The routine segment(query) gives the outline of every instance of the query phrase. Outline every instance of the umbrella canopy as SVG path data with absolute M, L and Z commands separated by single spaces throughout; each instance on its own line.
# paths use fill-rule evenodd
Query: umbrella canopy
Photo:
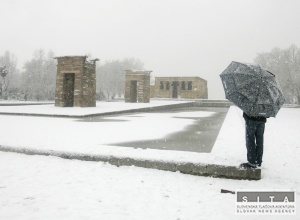
M 231 101 L 245 112 L 248 116 L 254 116 L 275 117 L 279 110 L 282 106 L 284 102 L 284 97 L 282 91 L 277 83 L 274 75 L 268 71 L 263 69 L 257 65 L 241 63 L 233 61 L 220 75 L 223 85 L 225 91 L 225 95 L 227 99 Z

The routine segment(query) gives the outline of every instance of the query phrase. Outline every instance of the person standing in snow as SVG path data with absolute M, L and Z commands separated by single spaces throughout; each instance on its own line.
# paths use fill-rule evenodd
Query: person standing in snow
M 245 118 L 246 134 L 246 138 L 247 158 L 248 162 L 246 163 L 242 163 L 239 168 L 256 168 L 261 166 L 262 162 L 264 143 L 264 136 L 265 124 L 267 120 L 266 117 L 252 117 L 248 116 L 244 111 L 243 116 L 244 120 Z

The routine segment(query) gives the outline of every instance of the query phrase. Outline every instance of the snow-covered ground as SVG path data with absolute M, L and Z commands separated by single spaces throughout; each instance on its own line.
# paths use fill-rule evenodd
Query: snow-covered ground
M 262 179 L 258 181 L 232 180 L 207 177 L 201 177 L 163 171 L 132 167 L 117 167 L 100 162 L 88 162 L 67 160 L 53 157 L 31 156 L 0 152 L 0 219 L 262 219 L 299 219 L 299 215 L 295 216 L 240 216 L 235 215 L 235 195 L 219 193 L 221 189 L 236 190 L 240 189 L 271 190 L 295 190 L 298 198 L 300 194 L 300 176 L 297 170 L 300 165 L 300 138 L 299 134 L 300 122 L 300 108 L 282 108 L 275 119 L 270 118 L 266 124 L 264 161 L 262 171 Z M 173 132 L 181 130 L 193 123 L 193 119 L 188 117 L 207 117 L 214 112 L 151 113 L 133 114 L 115 117 L 106 117 L 100 122 L 84 122 L 77 119 L 12 116 L 0 116 L 0 145 L 85 153 L 178 161 L 186 161 L 232 165 L 237 165 L 246 160 L 246 153 L 244 141 L 244 124 L 241 111 L 235 107 L 231 107 L 227 115 L 211 154 L 187 152 L 156 150 L 150 149 L 144 150 L 125 147 L 108 146 L 108 144 L 131 139 L 140 140 L 164 137 Z M 298 209 L 300 204 L 296 198 Z

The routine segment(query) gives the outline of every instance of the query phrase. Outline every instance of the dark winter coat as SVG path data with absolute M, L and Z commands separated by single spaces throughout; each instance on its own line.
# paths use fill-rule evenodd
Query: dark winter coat
M 253 121 L 262 122 L 266 123 L 267 120 L 266 117 L 256 116 L 258 117 L 253 117 L 249 116 L 244 112 L 243 111 L 243 116 L 246 121 L 249 120 Z

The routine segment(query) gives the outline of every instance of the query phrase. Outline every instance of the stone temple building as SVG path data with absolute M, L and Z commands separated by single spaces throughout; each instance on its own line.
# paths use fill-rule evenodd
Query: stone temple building
M 87 60 L 87 56 L 65 56 L 63 57 L 56 57 L 58 63 L 57 66 L 56 84 L 55 97 L 55 106 L 62 107 L 96 107 L 96 62 L 99 59 L 91 60 Z
M 155 77 L 155 85 L 151 86 L 151 97 L 154 98 L 170 98 L 195 99 L 208 99 L 208 96 L 207 81 L 199 77 Z
M 150 101 L 150 73 L 153 71 L 140 71 L 124 70 L 126 71 L 125 80 L 125 102 L 129 102 L 134 103 L 138 102 L 145 103 L 149 103 Z

